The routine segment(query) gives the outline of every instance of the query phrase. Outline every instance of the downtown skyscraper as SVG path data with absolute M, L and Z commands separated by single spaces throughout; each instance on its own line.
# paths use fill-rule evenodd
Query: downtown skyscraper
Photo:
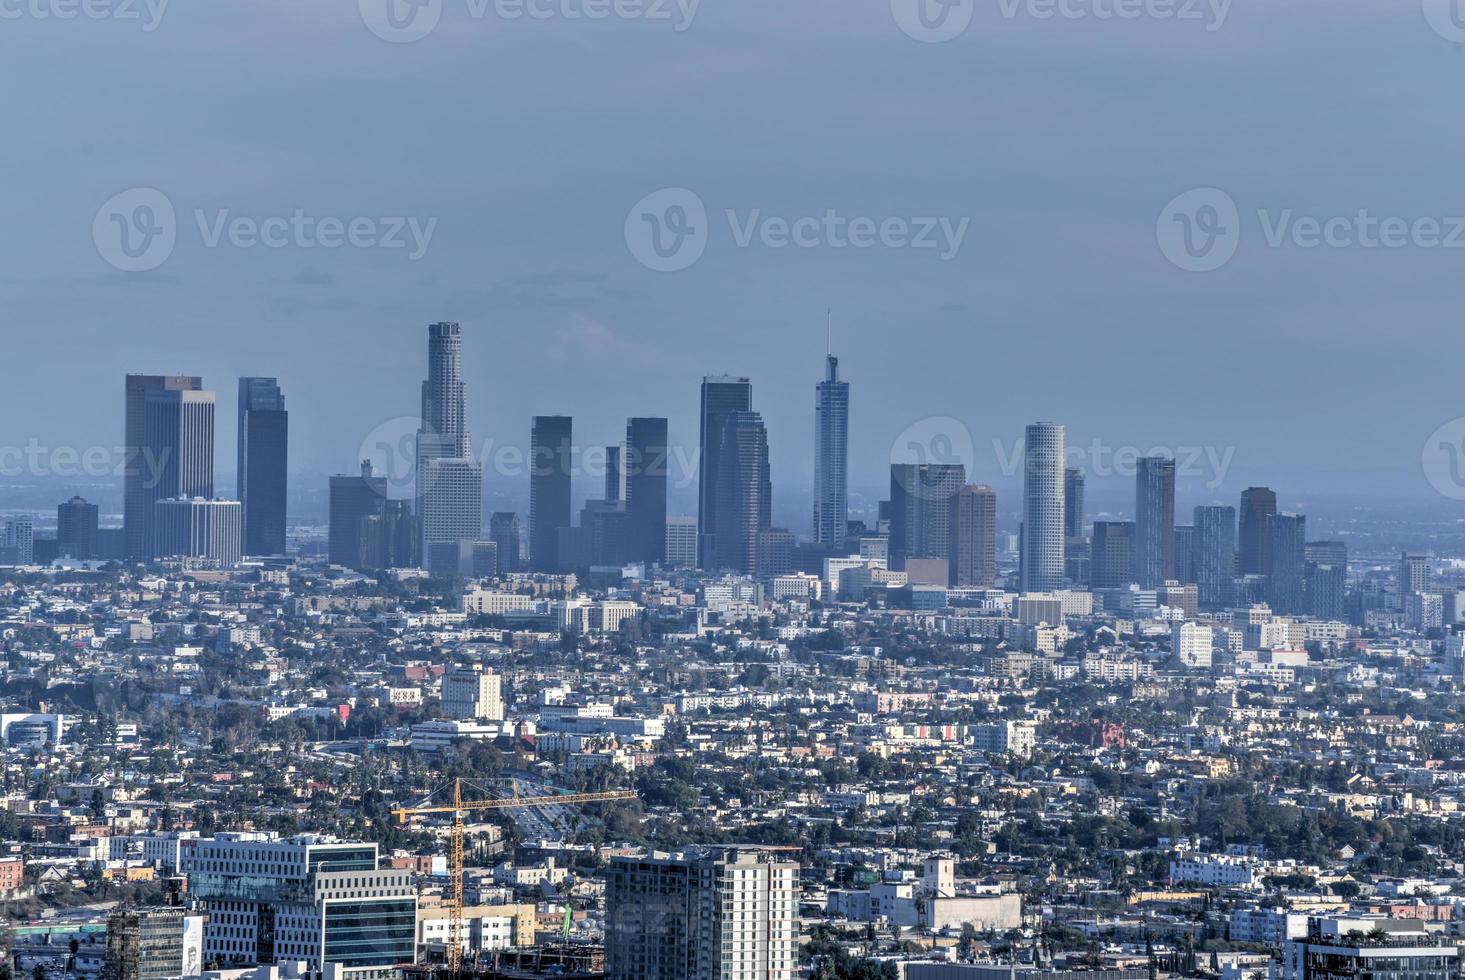
M 1153 456 L 1138 459 L 1136 473 L 1136 487 L 1133 582 L 1146 589 L 1158 588 L 1175 575 L 1174 548 L 1175 460 L 1169 457 Z
M 248 555 L 284 555 L 286 550 L 288 444 L 288 416 L 283 395 L 276 378 L 246 377 L 239 379 L 237 447 L 237 493 L 242 509 L 243 533 L 243 552 Z
M 839 547 L 846 537 L 848 510 L 848 457 L 849 383 L 839 380 L 838 358 L 830 353 L 826 357 L 826 376 L 816 387 L 815 424 L 815 475 L 813 533 L 815 543 L 831 548 Z
M 1193 513 L 1193 559 L 1200 606 L 1205 609 L 1218 610 L 1227 608 L 1235 602 L 1236 546 L 1236 509 L 1229 506 L 1197 506 Z
M 904 570 L 907 559 L 944 559 L 950 562 L 954 556 L 950 550 L 953 540 L 951 532 L 952 502 L 964 485 L 966 477 L 965 465 L 960 463 L 897 463 L 890 467 L 890 510 L 889 560 L 891 569 Z
M 210 391 L 163 388 L 148 391 L 145 397 L 143 439 L 144 455 L 157 463 L 151 477 L 144 485 L 142 492 L 146 507 L 146 558 L 160 556 L 163 542 L 158 540 L 159 502 L 190 499 L 213 500 L 215 492 L 214 476 L 215 432 L 215 393 Z
M 716 471 L 715 505 L 717 514 L 711 565 L 704 560 L 705 567 L 735 570 L 749 575 L 760 572 L 760 546 L 763 533 L 771 528 L 771 482 L 767 433 L 761 414 L 749 411 L 739 411 L 724 415 L 722 432 L 718 441 L 719 455 Z
M 668 439 L 668 422 L 667 418 L 634 417 L 627 420 L 623 465 L 627 526 L 627 549 L 630 560 L 648 563 L 662 563 L 665 556 L 668 477 L 670 450 Z
M 724 376 L 705 376 L 701 386 L 699 431 L 700 439 L 698 522 L 699 546 L 699 565 L 711 568 L 719 517 L 718 486 L 718 468 L 720 464 L 722 440 L 726 419 L 734 413 L 751 411 L 751 383 L 749 379 Z
M 994 489 L 985 485 L 966 485 L 951 498 L 949 562 L 949 585 L 960 588 L 989 588 L 994 584 L 996 573 L 996 539 L 997 499 Z
M 1037 423 L 1027 426 L 1025 434 L 1023 520 L 1020 544 L 1020 589 L 1025 592 L 1052 591 L 1063 587 L 1065 576 L 1065 431 L 1062 425 L 1050 423 Z
M 1306 520 L 1304 515 L 1275 514 L 1268 517 L 1268 532 L 1270 547 L 1270 560 L 1268 572 L 1268 588 L 1269 602 L 1273 611 L 1283 615 L 1299 615 L 1307 613 L 1306 582 Z
M 151 547 L 151 525 L 153 505 L 156 500 L 155 485 L 162 462 L 145 442 L 146 410 L 147 398 L 150 393 L 162 391 L 199 391 L 203 382 L 198 376 L 165 376 L 128 374 L 125 381 L 124 464 L 124 551 L 127 559 L 146 559 Z
M 572 527 L 571 472 L 573 449 L 572 418 L 568 416 L 537 416 L 532 419 L 530 458 L 529 559 L 531 570 L 542 572 L 556 572 L 561 570 L 560 540 L 562 530 Z
M 420 526 L 422 559 L 433 574 L 457 575 L 461 543 L 480 540 L 482 533 L 482 464 L 473 457 L 470 437 L 466 424 L 466 394 L 462 374 L 462 341 L 460 324 L 453 322 L 442 322 L 429 325 L 428 376 L 422 385 L 421 422 L 416 441 L 416 508 Z
M 1265 575 L 1269 573 L 1271 561 L 1271 533 L 1270 520 L 1277 512 L 1277 498 L 1275 492 L 1266 487 L 1251 487 L 1242 492 L 1239 519 L 1239 575 Z

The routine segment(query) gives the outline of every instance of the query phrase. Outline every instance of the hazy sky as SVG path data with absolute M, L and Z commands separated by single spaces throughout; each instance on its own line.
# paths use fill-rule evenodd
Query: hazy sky
M 1420 453 L 1434 429 L 1465 413 L 1461 368 L 1465 217 L 1448 247 L 1417 222 L 1463 216 L 1465 32 L 1432 0 L 979 0 L 976 9 L 916 11 L 913 0 L 701 0 L 688 23 L 691 0 L 531 0 L 537 16 L 512 17 L 522 0 L 430 0 L 414 22 L 407 0 L 172 0 L 88 0 L 93 16 L 63 19 L 81 0 L 0 0 L 1 125 L 0 446 L 112 446 L 120 439 L 123 372 L 193 372 L 220 392 L 220 474 L 232 473 L 234 386 L 238 374 L 279 375 L 290 405 L 295 469 L 313 474 L 350 467 L 371 433 L 417 411 L 428 321 L 461 320 L 474 439 L 523 445 L 532 414 L 573 414 L 581 442 L 617 441 L 627 415 L 670 415 L 673 440 L 694 445 L 699 376 L 710 371 L 748 374 L 769 427 L 776 480 L 804 481 L 811 472 L 813 386 L 823 370 L 825 308 L 853 395 L 852 482 L 878 484 L 903 432 L 971 439 L 973 478 L 1001 481 L 1000 458 L 1032 419 L 1067 422 L 1071 445 L 1210 447 L 1238 472 L 1310 473 L 1324 484 L 1354 473 L 1397 480 L 1401 493 L 1427 492 Z M 1193 272 L 1156 231 L 1182 228 L 1168 202 L 1195 188 L 1220 188 L 1238 208 L 1236 255 L 1215 271 Z M 144 273 L 118 271 L 159 257 L 118 252 L 117 215 L 137 235 L 165 220 L 135 188 L 157 189 L 177 215 L 171 255 Z M 689 199 L 707 210 L 686 215 L 701 257 L 679 271 L 658 271 L 646 235 L 672 242 Z M 1358 211 L 1412 223 L 1403 245 L 1370 248 Z M 277 248 L 258 244 L 235 219 L 291 218 L 300 211 L 306 232 L 273 226 Z M 353 226 L 358 243 L 323 249 L 312 235 L 322 218 Z M 1337 218 L 1330 243 L 1307 249 L 1305 218 Z M 845 246 L 852 219 L 887 233 L 868 247 Z M 780 223 L 800 220 L 803 245 L 780 246 Z M 1203 233 L 1217 213 L 1190 209 Z

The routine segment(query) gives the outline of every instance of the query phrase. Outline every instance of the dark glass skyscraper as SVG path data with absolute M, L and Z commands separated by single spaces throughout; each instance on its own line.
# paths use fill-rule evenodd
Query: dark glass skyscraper
M 145 444 L 146 403 L 149 392 L 195 390 L 201 389 L 201 378 L 194 376 L 127 375 L 125 381 L 124 480 L 124 549 L 126 557 L 132 559 L 146 558 L 150 549 L 152 510 L 157 497 L 151 484 L 155 483 L 161 463 Z
M 889 556 L 892 569 L 903 569 L 907 560 L 929 558 L 950 560 L 952 501 L 965 483 L 965 466 L 958 464 L 892 464 L 890 483 L 890 527 Z
M 1210 611 L 1228 608 L 1235 602 L 1236 524 L 1236 509 L 1229 506 L 1197 506 L 1193 513 L 1193 558 L 1200 605 Z
M 532 421 L 530 461 L 530 515 L 529 520 L 530 566 L 534 571 L 553 572 L 560 570 L 559 540 L 561 529 L 572 527 L 571 494 L 571 472 L 573 451 L 572 418 L 567 416 L 535 416 Z
M 668 475 L 669 465 L 668 422 L 666 418 L 630 418 L 627 422 L 624 465 L 627 520 L 627 551 L 632 562 L 661 563 L 665 557 Z
M 698 523 L 700 540 L 699 563 L 710 568 L 718 525 L 718 470 L 721 460 L 721 443 L 726 419 L 734 413 L 751 411 L 751 383 L 749 379 L 724 376 L 707 376 L 702 380 L 700 410 L 700 450 Z
M 1239 570 L 1241 575 L 1268 575 L 1271 562 L 1270 549 L 1270 518 L 1277 513 L 1277 496 L 1270 488 L 1252 487 L 1242 492 L 1239 519 Z
M 57 537 L 57 549 L 59 555 L 85 560 L 97 557 L 99 548 L 99 507 L 78 496 L 73 496 L 69 501 L 58 506 Z
M 494 512 L 490 518 L 490 538 L 497 546 L 498 572 L 502 574 L 519 570 L 521 535 L 519 516 L 514 512 Z
M 1269 593 L 1272 611 L 1285 615 L 1301 615 L 1307 612 L 1306 591 L 1306 567 L 1305 554 L 1306 532 L 1305 516 L 1278 514 L 1268 518 L 1270 546 Z
M 369 542 L 368 519 L 381 517 L 385 512 L 388 494 L 387 477 L 375 475 L 371 462 L 362 462 L 360 476 L 340 475 L 331 477 L 329 487 L 329 530 L 328 555 L 330 563 L 350 568 L 364 568 L 368 560 Z
M 1133 580 L 1143 588 L 1157 588 L 1175 576 L 1174 554 L 1175 460 L 1159 456 L 1139 458 L 1136 473 L 1136 494 Z
M 1081 470 L 1074 468 L 1066 468 L 1065 473 L 1064 516 L 1065 537 L 1071 540 L 1084 538 L 1085 490 L 1085 476 Z
M 815 543 L 831 548 L 839 546 L 845 539 L 848 511 L 847 483 L 848 466 L 849 384 L 839 380 L 838 359 L 830 353 L 826 358 L 826 377 L 816 387 L 815 426 L 815 474 L 813 530 Z
M 276 378 L 239 378 L 238 408 L 237 489 L 242 509 L 244 554 L 257 556 L 286 554 L 288 441 L 288 412 Z
M 715 500 L 717 529 L 714 535 L 713 560 L 709 567 L 731 569 L 747 574 L 757 574 L 760 564 L 759 547 L 761 533 L 771 527 L 771 483 L 767 434 L 761 415 L 750 411 L 737 411 L 726 415 L 718 442 L 719 454 Z
M 1092 589 L 1121 588 L 1130 583 L 1133 567 L 1134 524 L 1130 522 L 1095 521 L 1093 526 L 1090 573 Z

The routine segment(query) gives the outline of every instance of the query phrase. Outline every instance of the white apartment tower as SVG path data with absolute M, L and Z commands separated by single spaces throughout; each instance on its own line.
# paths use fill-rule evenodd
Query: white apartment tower
M 498 674 L 479 665 L 449 667 L 442 678 L 442 705 L 445 716 L 457 720 L 473 720 L 502 721 L 505 715 L 501 679 Z
M 680 854 L 614 858 L 610 865 L 607 888 L 606 980 L 793 980 L 799 975 L 798 934 L 799 866 L 771 849 L 727 847 Z

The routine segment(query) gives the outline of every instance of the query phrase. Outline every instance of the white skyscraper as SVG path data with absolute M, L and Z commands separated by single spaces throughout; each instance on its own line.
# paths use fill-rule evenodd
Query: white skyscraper
M 1021 588 L 1024 592 L 1060 590 L 1064 586 L 1065 532 L 1065 431 L 1063 426 L 1050 423 L 1036 423 L 1026 427 L 1023 515 L 1020 564 Z
M 482 465 L 472 456 L 471 441 L 466 425 L 466 402 L 462 371 L 461 326 L 457 323 L 442 322 L 429 325 L 429 373 L 422 389 L 422 417 L 416 444 L 416 485 L 417 511 L 421 525 L 423 561 L 432 572 L 458 575 L 458 543 L 482 539 Z

